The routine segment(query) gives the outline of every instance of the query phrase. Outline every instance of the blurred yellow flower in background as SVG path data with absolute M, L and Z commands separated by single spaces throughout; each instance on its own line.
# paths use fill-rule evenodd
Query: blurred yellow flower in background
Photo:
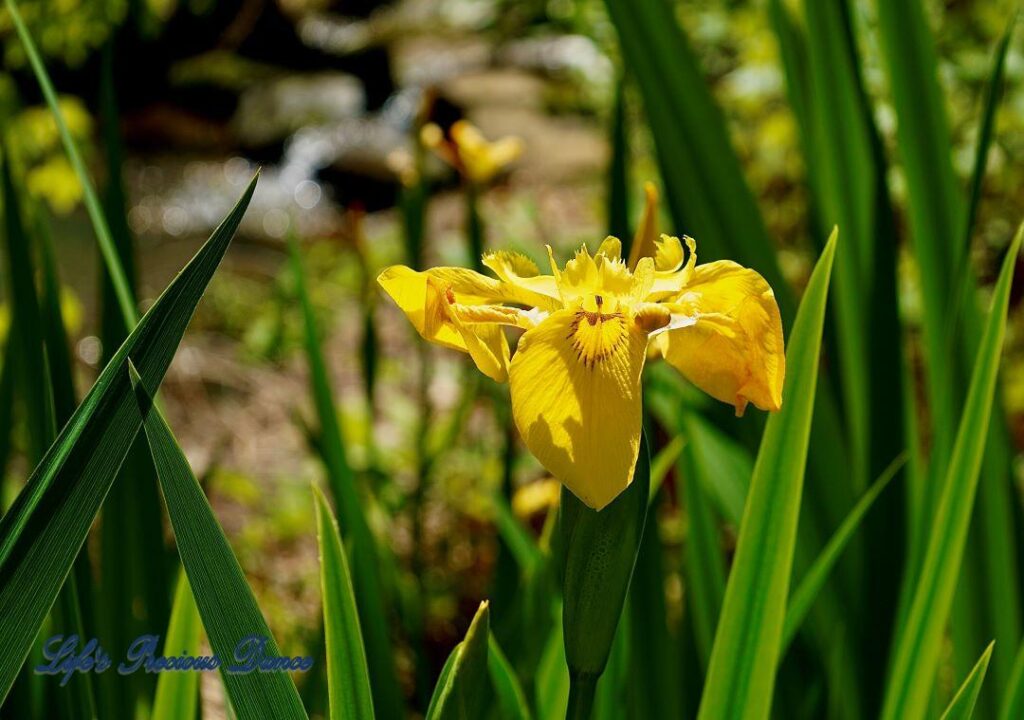
M 526 446 L 550 472 L 591 508 L 602 509 L 630 484 L 639 450 L 641 426 L 641 375 L 650 346 L 700 389 L 743 412 L 749 402 L 769 412 L 780 409 L 785 363 L 781 319 L 772 289 L 758 273 L 726 260 L 698 266 L 693 238 L 654 237 L 656 196 L 649 188 L 647 210 L 628 262 L 621 258 L 621 241 L 608 236 L 593 256 L 584 245 L 560 270 L 548 246 L 551 275 L 543 274 L 527 256 L 505 251 L 484 254 L 483 263 L 496 278 L 461 268 L 441 267 L 419 272 L 404 266 L 388 267 L 377 280 L 426 340 L 468 353 L 481 371 L 498 382 L 509 381 L 514 419 Z M 503 325 L 525 330 L 511 359 Z
M 428 123 L 421 130 L 421 140 L 424 145 L 453 167 L 467 180 L 476 184 L 484 184 L 490 181 L 519 158 L 523 150 L 522 140 L 514 136 L 508 136 L 492 142 L 487 140 L 475 126 L 464 120 L 459 120 L 452 125 L 447 137 L 442 129 L 436 124 Z

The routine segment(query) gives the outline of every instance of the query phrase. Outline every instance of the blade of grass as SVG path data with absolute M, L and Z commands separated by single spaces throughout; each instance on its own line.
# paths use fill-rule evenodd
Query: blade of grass
M 953 699 L 941 717 L 941 720 L 968 720 L 972 717 L 977 699 L 986 674 L 994 645 L 994 640 L 987 647 L 961 686 Z
M 426 720 L 468 720 L 485 717 L 492 706 L 492 691 L 489 675 L 489 613 L 488 604 L 485 600 L 480 606 L 463 640 L 454 651 L 438 684 L 426 715 Z
M 504 720 L 531 720 L 532 716 L 525 695 L 517 677 L 495 638 L 492 633 L 488 639 L 488 666 L 491 682 L 495 692 L 497 706 L 501 711 Z
M 167 626 L 174 589 L 172 581 L 179 565 L 173 550 L 166 545 L 157 477 L 145 439 L 140 433 L 133 444 L 105 500 L 99 528 L 98 623 L 105 641 L 120 653 L 139 635 Z M 101 52 L 99 121 L 105 158 L 106 180 L 101 197 L 116 253 L 134 303 L 137 307 L 134 243 L 128 223 L 122 171 L 123 152 L 113 70 L 115 42 L 111 38 Z M 141 703 L 148 703 L 154 695 L 157 677 L 146 672 L 123 676 L 109 673 L 97 676 L 108 715 L 127 716 Z M 100 340 L 104 361 L 119 347 L 128 333 L 111 274 L 101 257 L 98 263 Z
M 5 159 L 0 170 L 2 189 L 7 277 L 10 293 L 11 324 L 9 334 L 18 351 L 14 357 L 17 371 L 16 396 L 19 400 L 26 420 L 29 458 L 32 463 L 38 462 L 46 452 L 54 420 L 52 416 L 53 400 L 44 348 L 42 319 L 35 281 L 35 268 L 19 200 L 14 188 L 9 160 L 10 154 L 4 148 L 3 155 Z
M 1018 231 L 1005 260 L 993 294 L 992 308 L 986 323 L 961 421 L 937 512 L 933 521 L 923 564 L 905 625 L 900 633 L 893 657 L 882 717 L 888 720 L 922 718 L 928 709 L 929 694 L 938 662 L 938 652 L 955 591 L 974 502 L 994 397 L 1014 268 L 1024 233 L 1024 224 Z
M 247 638 L 266 640 L 259 657 L 279 657 L 280 652 L 227 539 L 174 436 L 158 410 L 152 407 L 152 393 L 129 359 L 128 369 L 146 436 L 153 457 L 182 562 L 213 651 L 225 664 L 221 666 L 221 675 L 233 708 L 241 720 L 253 718 L 307 718 L 294 683 L 285 671 L 235 673 L 228 670 L 231 664 L 246 662 L 238 654 L 238 646 Z
M 694 637 L 702 673 L 707 671 L 726 584 L 726 570 L 719 537 L 706 492 L 707 484 L 713 482 L 713 477 L 697 459 L 696 440 L 689 434 L 690 440 L 679 461 L 679 476 L 682 480 L 686 523 L 683 570 L 692 618 Z M 685 419 L 681 422 L 684 431 L 694 423 Z
M 677 680 L 681 672 L 675 639 L 670 632 L 665 591 L 665 574 L 666 566 L 657 518 L 661 502 L 657 499 L 650 503 L 630 586 L 626 610 L 629 615 L 629 631 L 632 647 L 638 649 L 630 659 L 631 678 L 629 684 L 632 699 L 630 704 L 639 717 L 676 718 L 682 715 L 682 703 Z
M 870 130 L 861 106 L 852 59 L 845 51 L 844 43 L 836 41 L 843 36 L 843 4 L 838 2 L 821 3 L 808 0 L 804 4 L 807 27 L 808 66 L 810 70 L 811 128 L 817 138 L 814 160 L 822 221 L 827 225 L 837 225 L 842 228 L 844 240 L 839 246 L 833 290 L 833 305 L 847 428 L 853 466 L 854 489 L 862 492 L 869 470 L 869 427 L 871 390 L 867 353 L 869 342 L 863 297 L 873 283 L 874 200 L 875 196 Z
M 126 370 L 129 353 L 152 388 L 158 385 L 171 360 L 195 308 L 227 248 L 255 187 L 255 178 L 240 201 L 199 252 L 168 287 L 104 369 L 100 377 L 35 470 L 8 513 L 0 521 L 0 618 L 0 644 L 6 651 L 0 659 L 0 698 L 5 697 L 74 561 L 114 477 L 140 425 Z
M 617 82 L 609 129 L 610 137 L 611 157 L 607 172 L 608 214 L 608 233 L 622 240 L 622 257 L 629 257 L 631 243 L 629 213 L 629 140 L 628 136 L 625 77 L 620 75 Z
M 826 301 L 838 233 L 834 230 L 813 272 L 791 332 L 787 352 L 788 381 L 784 389 L 782 410 L 768 419 L 755 466 L 721 613 L 698 717 L 703 720 L 714 718 L 768 718 L 781 640 L 813 410 Z
M 1002 700 L 998 716 L 999 720 L 1014 720 L 1024 716 L 1024 642 L 1022 642 L 1017 651 L 1009 681 Z
M 320 556 L 323 615 L 326 640 L 329 703 L 331 720 L 374 718 L 373 704 L 366 658 L 348 563 L 336 521 L 321 490 L 314 486 Z
M 508 504 L 507 500 L 499 493 L 493 493 L 492 498 L 494 513 L 494 520 L 499 534 L 515 559 L 522 573 L 528 573 L 538 569 L 545 559 L 542 551 L 527 530 L 515 516 Z
M 961 581 L 954 607 L 955 668 L 966 669 L 973 659 L 974 647 L 992 637 L 1004 647 L 1009 647 L 1021 637 L 1021 597 L 1015 521 L 1020 515 L 1014 513 L 1015 495 L 1012 478 L 1012 451 L 1001 403 L 994 403 L 974 517 L 969 533 L 966 569 L 978 571 L 977 582 Z M 965 225 L 958 254 L 957 267 L 969 267 L 969 252 L 992 136 L 992 131 L 1002 89 L 1006 55 L 1019 12 L 1014 10 L 993 56 L 979 127 Z M 956 283 L 953 317 L 949 322 L 948 340 L 951 354 L 957 348 L 963 317 L 974 318 L 976 308 L 966 302 L 975 296 L 973 272 L 962 272 Z M 1012 660 L 1009 653 L 995 653 L 992 676 L 981 699 L 981 714 L 990 715 L 996 711 L 992 700 L 1003 693 L 1012 671 Z M 977 340 L 967 337 L 968 347 L 977 347 Z M 969 336 L 976 335 L 973 325 L 980 321 L 969 320 L 972 324 Z
M 893 460 L 888 468 L 871 486 L 852 509 L 847 517 L 833 535 L 791 595 L 787 607 L 780 653 L 783 657 L 833 568 L 848 543 L 860 526 L 862 520 L 877 498 L 904 466 L 907 457 L 905 453 Z
M 627 707 L 634 696 L 630 682 L 633 676 L 631 670 L 632 649 L 630 628 L 632 612 L 629 608 L 629 602 L 627 598 L 627 607 L 620 622 L 606 669 L 598 683 L 593 712 L 592 720 L 618 720 L 628 715 Z
M 651 486 L 649 503 L 653 503 L 664 481 L 676 463 L 685 445 L 685 436 L 677 435 L 664 445 L 653 458 L 651 462 Z
M 703 494 L 715 505 L 717 511 L 729 522 L 738 528 L 740 523 L 753 470 L 754 462 L 745 449 L 694 412 L 683 412 L 681 424 L 688 439 L 685 451 L 697 481 L 702 483 Z
M 16 348 L 9 334 L 4 342 L 3 359 L 3 365 L 0 369 L 0 519 L 6 511 L 8 499 L 7 476 L 7 467 L 10 457 L 14 415 L 14 406 L 15 372 L 13 356 Z
M 964 227 L 960 249 L 961 261 L 966 258 L 973 233 L 992 140 L 996 114 L 1003 93 L 1007 52 L 1015 29 L 1020 10 L 1016 7 L 1012 12 L 999 42 L 994 50 L 991 69 L 984 93 L 983 108 L 979 125 L 967 207 L 964 220 Z
M 570 689 L 570 680 L 565 653 L 565 647 L 562 623 L 556 621 L 547 637 L 547 641 L 539 662 L 535 689 L 538 717 L 555 719 L 565 717 Z M 557 612 L 555 616 L 560 616 L 562 612 Z
M 49 266 L 44 266 L 44 278 L 46 282 L 45 313 L 35 284 L 36 272 L 32 249 L 33 240 L 28 234 L 20 200 L 14 186 L 9 162 L 4 162 L 2 174 L 8 273 L 11 287 L 12 337 L 20 351 L 17 358 L 19 372 L 18 393 L 28 421 L 29 462 L 38 463 L 56 435 L 56 426 L 67 420 L 75 406 L 59 299 L 53 300 L 55 280 Z M 92 675 L 83 675 L 72 679 L 68 688 L 55 699 L 61 717 L 76 720 L 92 719 L 96 714 Z M 76 580 L 71 576 L 60 592 L 53 613 L 54 624 L 64 632 L 85 636 Z M 29 685 L 40 683 L 40 678 L 33 676 L 28 679 Z M 83 565 L 80 575 L 89 579 L 88 568 Z M 62 415 L 55 415 L 58 404 Z M 48 348 L 52 350 L 52 357 L 48 358 Z M 86 557 L 77 564 L 88 563 Z M 55 313 L 53 303 L 58 303 Z M 5 151 L 5 159 L 11 156 Z
M 66 153 L 82 187 L 85 205 L 115 290 L 126 328 L 133 328 L 137 322 L 138 316 L 127 277 L 120 263 L 115 245 L 98 197 L 81 156 L 64 120 L 55 91 L 44 64 L 14 0 L 5 0 L 7 9 L 43 95 L 52 114 Z
M 975 146 L 974 161 L 974 169 L 971 174 L 971 191 L 968 197 L 967 211 L 964 221 L 964 243 L 961 247 L 961 258 L 965 257 L 974 232 L 974 223 L 978 216 L 978 206 L 981 202 L 981 187 L 985 177 L 985 170 L 988 166 L 988 152 L 992 143 L 992 128 L 995 124 L 995 112 L 999 105 L 1005 82 L 1007 62 L 1007 52 L 1010 48 L 1010 40 L 1014 35 L 1020 10 L 1015 8 L 992 55 L 992 68 L 988 74 L 988 83 L 985 87 L 985 97 L 982 103 L 981 122 L 978 127 L 978 141 Z
M 290 241 L 290 254 L 299 302 L 303 315 L 306 353 L 309 366 L 311 390 L 320 426 L 319 446 L 326 469 L 332 498 L 337 508 L 340 525 L 350 557 L 352 574 L 359 617 L 364 639 L 376 715 L 382 720 L 399 720 L 406 715 L 397 678 L 386 613 L 388 606 L 379 567 L 383 550 L 377 543 L 361 505 L 354 473 L 347 460 L 344 443 L 333 400 L 334 396 L 323 355 L 298 246 L 292 237 Z
M 202 631 L 201 619 L 186 574 L 181 571 L 177 582 L 169 622 L 164 640 L 163 656 L 180 655 L 198 656 L 200 650 Z M 199 672 L 165 672 L 158 675 L 151 720 L 194 720 L 197 716 L 199 697 Z
M 915 0 L 904 2 L 877 2 L 879 38 L 897 119 L 897 141 L 907 185 L 907 197 L 912 246 L 920 270 L 927 383 L 933 421 L 934 447 L 940 451 L 932 460 L 939 468 L 945 467 L 956 424 L 956 399 L 951 392 L 956 386 L 957 372 L 946 342 L 946 320 L 951 314 L 950 302 L 954 288 L 953 273 L 962 270 L 955 263 L 962 243 L 959 234 L 963 226 L 963 201 L 957 185 L 950 158 L 951 140 L 940 90 L 936 77 L 937 61 L 934 45 L 921 3 Z
M 729 257 L 759 270 L 775 290 L 785 319 L 792 318 L 793 300 L 780 272 L 772 245 L 754 197 L 745 180 L 727 134 L 727 124 L 706 85 L 696 59 L 673 14 L 672 5 L 662 2 L 634 3 L 627 0 L 605 0 L 609 14 L 617 30 L 625 63 L 641 90 L 667 192 L 666 196 L 676 224 L 700 240 L 703 258 Z
M 42 262 L 43 288 L 41 310 L 46 359 L 53 404 L 52 415 L 54 423 L 46 439 L 47 447 L 51 444 L 59 427 L 63 427 L 73 414 L 77 404 L 70 353 L 61 304 L 61 285 L 57 273 L 55 255 L 49 230 L 37 205 L 34 215 L 35 240 L 39 247 Z M 73 574 L 67 579 L 58 599 L 57 626 L 87 638 L 94 623 L 93 574 L 88 552 L 79 555 L 74 564 Z M 97 718 L 96 685 L 94 676 L 86 674 L 72 679 L 70 693 L 61 697 L 66 705 L 65 716 L 71 718 Z

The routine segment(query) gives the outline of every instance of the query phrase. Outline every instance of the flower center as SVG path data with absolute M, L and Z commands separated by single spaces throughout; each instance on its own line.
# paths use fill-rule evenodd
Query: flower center
M 594 295 L 586 299 L 572 321 L 567 339 L 571 340 L 578 359 L 583 365 L 589 368 L 611 356 L 626 341 L 627 329 L 624 313 L 618 310 L 618 302 L 613 299 L 608 302 L 600 295 Z

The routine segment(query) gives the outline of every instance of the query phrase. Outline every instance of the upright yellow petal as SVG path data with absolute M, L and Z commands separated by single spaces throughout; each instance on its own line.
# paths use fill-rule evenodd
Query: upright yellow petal
M 657 241 L 654 259 L 654 280 L 647 297 L 648 301 L 656 301 L 677 295 L 692 280 L 696 263 L 696 243 L 694 239 L 684 235 L 682 242 L 678 237 L 664 235 Z M 686 247 L 685 252 L 683 248 L 684 242 Z
M 580 308 L 557 311 L 521 338 L 510 368 L 510 387 L 514 420 L 528 448 L 546 468 L 588 506 L 600 510 L 626 488 L 632 480 L 639 449 L 641 422 L 641 374 L 646 355 L 647 333 L 622 312 L 604 314 Z
M 673 325 L 655 340 L 664 358 L 698 387 L 717 399 L 735 405 L 738 416 L 742 414 L 748 402 L 763 410 L 776 411 L 781 405 L 785 366 L 784 347 L 780 315 L 772 289 L 759 274 L 730 261 L 719 261 L 696 267 L 693 278 L 679 297 L 667 304 L 673 316 Z
M 438 268 L 420 273 L 404 266 L 393 266 L 384 270 L 378 277 L 378 283 L 406 315 L 415 328 L 424 339 L 446 347 L 468 353 L 482 372 L 499 382 L 506 380 L 509 356 L 508 344 L 499 324 L 504 314 L 502 310 L 515 311 L 510 308 L 494 308 L 488 315 L 458 312 L 459 306 L 487 308 L 486 303 L 497 298 L 501 291 L 501 283 L 469 270 L 458 268 Z M 515 324 L 514 318 L 509 318 L 508 324 Z
M 483 264 L 495 273 L 506 286 L 505 292 L 509 301 L 549 310 L 561 308 L 561 299 L 555 278 L 551 275 L 541 275 L 535 263 L 529 258 L 521 253 L 510 251 L 493 251 L 485 254 L 482 259 Z
M 644 257 L 654 257 L 656 250 L 655 243 L 658 237 L 658 193 L 655 185 L 648 181 L 644 186 L 646 202 L 644 212 L 633 239 L 628 264 L 631 269 L 636 267 L 640 259 Z
M 614 236 L 608 235 L 598 248 L 597 255 L 603 255 L 610 259 L 616 260 L 621 259 L 622 244 L 620 240 Z

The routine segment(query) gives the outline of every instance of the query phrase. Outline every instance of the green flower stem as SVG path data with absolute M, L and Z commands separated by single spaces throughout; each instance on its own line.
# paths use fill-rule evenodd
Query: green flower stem
M 570 685 L 567 709 L 566 720 L 588 720 L 591 716 L 597 686 L 598 676 L 587 673 L 575 673 L 570 676 Z
M 473 269 L 479 272 L 483 271 L 482 257 L 484 250 L 484 225 L 479 210 L 480 185 L 468 179 L 465 184 L 466 214 L 466 230 L 470 255 Z
M 6 5 L 42 92 L 52 114 L 69 160 L 82 186 L 86 208 L 94 228 L 104 261 L 117 297 L 118 304 L 127 329 L 134 328 L 138 320 L 138 314 L 127 277 L 121 264 L 111 232 L 94 187 L 88 175 L 87 169 L 63 118 L 54 87 L 50 81 L 44 65 L 14 0 L 6 0 Z

